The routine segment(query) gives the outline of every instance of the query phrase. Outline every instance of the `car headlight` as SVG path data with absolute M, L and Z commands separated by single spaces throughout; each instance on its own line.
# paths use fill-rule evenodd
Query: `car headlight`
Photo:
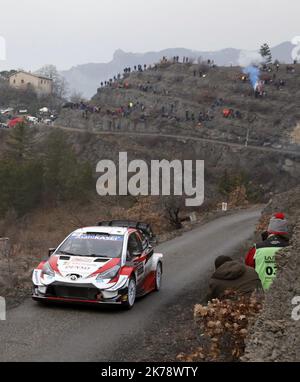
M 96 279 L 98 280 L 111 279 L 115 277 L 116 277 L 119 272 L 120 268 L 121 267 L 117 265 L 110 269 L 98 275 Z
M 47 262 L 44 266 L 42 270 L 42 274 L 49 275 L 47 276 L 54 277 L 55 275 L 55 273 L 49 263 Z
M 45 294 L 47 289 L 45 286 L 38 286 L 37 290 L 38 288 L 38 292 L 42 293 L 40 294 Z

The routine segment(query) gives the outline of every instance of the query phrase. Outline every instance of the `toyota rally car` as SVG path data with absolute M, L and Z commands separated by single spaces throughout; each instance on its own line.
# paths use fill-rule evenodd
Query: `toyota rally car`
M 153 246 L 155 239 L 151 227 L 147 224 L 130 221 L 112 221 L 108 222 L 100 222 L 97 226 L 78 229 L 70 234 L 56 249 L 49 249 L 49 259 L 40 263 L 38 267 L 33 271 L 33 299 L 39 301 L 53 301 L 98 304 L 119 304 L 129 309 L 133 307 L 136 298 L 160 289 L 161 285 L 163 254 L 155 253 Z

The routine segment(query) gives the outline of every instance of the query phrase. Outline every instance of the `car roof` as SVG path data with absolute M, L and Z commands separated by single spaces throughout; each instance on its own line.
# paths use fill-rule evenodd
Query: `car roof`
M 85 233 L 89 232 L 98 233 L 102 233 L 114 235 L 124 235 L 128 232 L 128 228 L 120 227 L 108 227 L 96 226 L 92 226 L 90 227 L 86 227 L 75 230 L 74 233 Z

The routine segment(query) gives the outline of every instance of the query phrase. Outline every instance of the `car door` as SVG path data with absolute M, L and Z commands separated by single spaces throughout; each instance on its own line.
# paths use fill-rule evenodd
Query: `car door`
M 139 236 L 142 243 L 143 251 L 144 271 L 144 275 L 146 279 L 148 276 L 153 268 L 153 257 L 154 251 L 153 247 L 149 244 L 149 239 L 141 232 L 137 232 L 138 236 Z
M 131 233 L 128 239 L 127 257 L 134 267 L 137 280 L 137 284 L 140 284 L 143 280 L 145 276 L 145 265 L 146 259 L 144 255 L 144 252 L 142 242 L 140 237 L 136 232 L 132 232 L 134 233 Z

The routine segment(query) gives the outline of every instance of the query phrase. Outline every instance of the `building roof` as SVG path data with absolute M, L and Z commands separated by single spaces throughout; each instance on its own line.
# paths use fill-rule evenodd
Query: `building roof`
M 51 81 L 53 81 L 53 79 L 48 77 L 36 74 L 30 72 L 22 71 L 24 70 L 21 70 L 17 71 L 17 72 L 10 75 L 7 77 L 9 78 L 16 75 L 16 74 L 21 73 L 22 73 L 33 76 L 34 77 Z

